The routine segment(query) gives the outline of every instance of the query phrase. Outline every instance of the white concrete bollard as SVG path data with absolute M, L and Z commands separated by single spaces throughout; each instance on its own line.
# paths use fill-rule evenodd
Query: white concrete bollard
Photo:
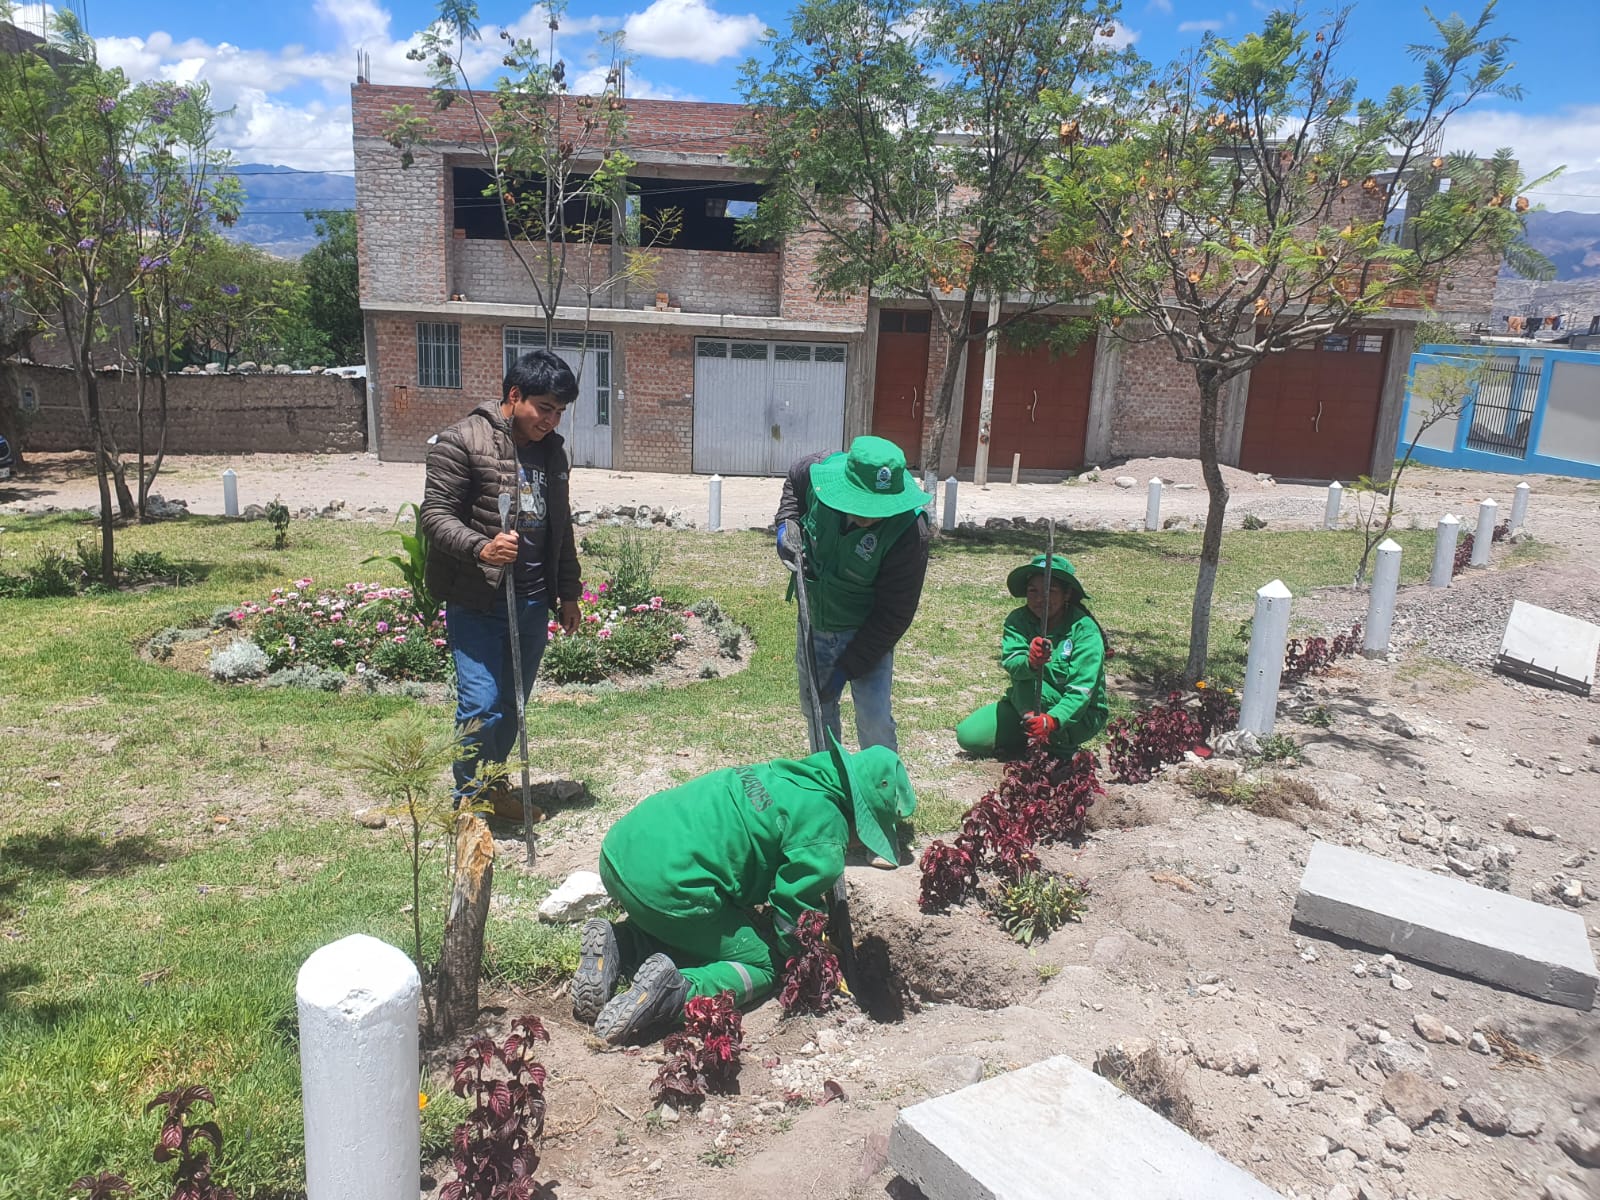
M 1451 582 L 1460 524 L 1459 519 L 1452 514 L 1447 513 L 1438 521 L 1429 585 L 1434 588 L 1448 588 Z
M 1486 498 L 1480 505 L 1470 562 L 1471 566 L 1485 566 L 1489 564 L 1498 507 L 1493 498 Z
M 1160 512 L 1162 496 L 1162 482 L 1159 477 L 1154 477 L 1149 480 L 1147 491 L 1147 505 L 1145 517 L 1145 528 L 1148 532 L 1160 529 Z
M 1329 484 L 1324 519 L 1324 528 L 1330 530 L 1337 529 L 1339 523 L 1340 509 L 1344 490 L 1342 484 L 1336 480 Z
M 415 966 L 403 952 L 377 939 L 357 933 L 320 948 L 305 961 L 298 975 L 297 990 L 305 1134 L 307 1200 L 416 1200 L 420 1157 L 418 1010 L 421 984 Z
M 937 499 L 937 490 L 938 482 L 936 472 L 930 469 L 924 472 L 922 483 L 922 487 L 927 496 L 924 509 L 930 520 L 934 518 Z
M 944 486 L 944 497 L 941 530 L 946 532 L 954 530 L 956 526 L 958 482 L 954 474 L 946 479 Z
M 1519 484 L 1515 490 L 1510 519 L 1510 532 L 1515 533 L 1522 529 L 1525 523 L 1527 508 L 1531 490 L 1530 485 L 1525 482 Z
M 720 531 L 721 525 L 722 477 L 718 474 L 713 474 L 708 482 L 708 528 L 712 531 Z
M 223 471 L 222 476 L 225 515 L 229 517 L 239 517 L 239 510 L 236 472 L 230 468 Z
M 1284 662 L 1292 595 L 1282 580 L 1275 580 L 1258 590 L 1247 660 L 1238 728 L 1262 736 L 1270 735 L 1274 728 L 1279 688 Z
M 1376 547 L 1376 559 L 1369 596 L 1369 602 L 1364 631 L 1363 655 L 1370 658 L 1384 657 L 1387 653 L 1397 597 L 1402 553 L 1402 547 L 1392 539 L 1387 538 Z
M 1016 451 L 1013 456 L 1013 460 L 1010 480 L 1011 486 L 1015 487 L 1019 485 L 1021 453 Z

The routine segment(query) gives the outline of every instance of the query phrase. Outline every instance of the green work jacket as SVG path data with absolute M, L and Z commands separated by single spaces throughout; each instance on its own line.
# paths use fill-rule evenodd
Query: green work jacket
M 1040 620 L 1025 606 L 1014 609 L 1003 622 L 1000 662 L 1012 680 L 1006 695 L 1020 713 L 1042 710 L 1057 719 L 1071 742 L 1076 745 L 1103 729 L 1109 716 L 1104 668 L 1105 642 L 1098 624 L 1080 604 L 1072 603 L 1065 608 L 1048 634 L 1053 648 L 1043 672 L 1042 701 L 1038 694 L 1040 675 L 1028 666 L 1028 652 L 1031 641 L 1040 634 Z
M 859 629 L 875 606 L 877 577 L 891 548 L 922 516 L 921 508 L 886 518 L 869 527 L 856 526 L 823 502 L 812 491 L 801 520 L 805 538 L 810 616 L 813 628 L 827 633 Z
M 621 817 L 603 839 L 602 853 L 640 902 L 661 913 L 682 917 L 712 914 L 731 907 L 746 909 L 769 905 L 780 950 L 788 955 L 799 948 L 792 935 L 800 914 L 821 909 L 830 890 L 843 873 L 849 828 L 844 812 L 844 792 L 830 754 L 824 752 L 799 760 L 788 760 L 717 770 L 681 786 L 651 795 Z

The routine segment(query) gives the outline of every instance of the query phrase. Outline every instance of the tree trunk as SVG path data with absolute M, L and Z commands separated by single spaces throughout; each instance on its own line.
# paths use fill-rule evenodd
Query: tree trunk
M 115 587 L 114 522 L 108 461 L 104 444 L 102 420 L 97 383 L 89 359 L 90 353 L 86 337 L 75 355 L 80 399 L 88 415 L 95 461 L 100 502 L 101 554 L 101 577 L 105 587 Z
M 1224 381 L 1214 369 L 1199 369 L 1196 374 L 1201 393 L 1200 458 L 1208 495 L 1208 507 L 1202 543 L 1201 560 L 1192 604 L 1189 652 L 1183 675 L 1184 682 L 1192 684 L 1203 677 L 1207 659 L 1212 600 L 1219 565 L 1224 522 L 1229 494 L 1220 471 L 1217 439 L 1221 388 Z
M 952 409 L 958 379 L 962 372 L 964 347 L 972 340 L 969 335 L 972 305 L 970 289 L 961 306 L 957 323 L 948 322 L 941 307 L 936 306 L 936 314 L 946 331 L 946 358 L 935 403 L 933 422 L 929 431 L 924 462 L 937 464 L 937 473 L 942 477 L 952 474 L 958 468 L 959 446 L 950 462 L 943 458 L 943 449 Z
M 485 821 L 471 813 L 458 815 L 454 884 L 437 973 L 436 1034 L 446 1039 L 459 1030 L 472 1027 L 477 1017 L 485 925 L 491 896 L 494 850 L 494 843 Z

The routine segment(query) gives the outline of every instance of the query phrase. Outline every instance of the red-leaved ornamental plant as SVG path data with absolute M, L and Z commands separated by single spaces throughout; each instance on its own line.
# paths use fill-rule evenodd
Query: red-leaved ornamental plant
M 533 1200 L 547 1192 L 533 1177 L 540 1159 L 534 1144 L 542 1132 L 546 1109 L 544 1090 L 547 1070 L 531 1056 L 535 1042 L 549 1040 L 549 1035 L 537 1017 L 516 1017 L 511 1023 L 511 1032 L 500 1046 L 487 1036 L 473 1040 L 453 1066 L 453 1091 L 473 1104 L 467 1120 L 456 1127 L 452 1140 L 454 1178 L 440 1189 L 441 1200 Z
M 1348 632 L 1337 635 L 1331 640 L 1319 637 L 1308 638 L 1302 643 L 1300 639 L 1291 639 L 1286 649 L 1282 678 L 1283 682 L 1295 682 L 1310 674 L 1324 674 L 1337 659 L 1354 655 L 1361 646 L 1362 627 L 1358 621 Z
M 686 1002 L 684 1028 L 663 1041 L 666 1058 L 653 1084 L 653 1093 L 657 1101 L 665 1100 L 677 1107 L 696 1104 L 708 1094 L 722 1094 L 734 1091 L 740 1066 L 740 1054 L 742 1050 L 742 1019 L 731 991 L 724 991 L 713 997 L 697 997 Z
M 1081 836 L 1093 797 L 1102 792 L 1096 773 L 1097 760 L 1091 752 L 1078 751 L 1065 771 L 1045 745 L 1034 745 L 1026 757 L 1007 764 L 1001 784 L 983 797 L 968 811 L 954 845 L 935 840 L 922 852 L 919 906 L 924 912 L 939 912 L 978 890 L 978 871 L 989 870 L 1010 884 L 1041 867 L 1033 849 L 1036 844 L 1070 840 Z
M 1164 764 L 1182 761 L 1185 753 L 1205 745 L 1207 733 L 1198 715 L 1190 709 L 1184 694 L 1174 691 L 1169 694 L 1165 702 L 1148 706 L 1137 711 L 1130 717 L 1113 720 L 1107 727 L 1107 762 L 1113 778 L 1123 783 L 1140 783 L 1148 781 Z
M 778 1000 L 785 1017 L 800 1013 L 821 1014 L 831 1010 L 842 979 L 838 958 L 825 942 L 827 915 L 819 910 L 802 913 L 797 923 L 796 938 L 800 944 L 800 951 L 786 960 Z
M 157 1163 L 175 1162 L 171 1200 L 235 1200 L 235 1192 L 213 1180 L 213 1171 L 223 1157 L 223 1136 L 215 1121 L 188 1123 L 189 1112 L 199 1101 L 215 1106 L 214 1094 L 205 1085 L 191 1085 L 159 1093 L 145 1108 L 145 1114 L 164 1108 L 165 1114 L 152 1156 Z M 95 1175 L 85 1175 L 70 1183 L 70 1190 L 85 1193 L 86 1200 L 113 1200 L 117 1196 L 132 1195 L 132 1186 L 121 1176 L 107 1171 Z

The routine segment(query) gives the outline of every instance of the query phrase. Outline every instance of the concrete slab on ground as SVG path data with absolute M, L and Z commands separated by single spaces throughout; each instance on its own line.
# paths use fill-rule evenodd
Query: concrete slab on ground
M 1582 917 L 1569 912 L 1320 841 L 1312 846 L 1292 917 L 1298 925 L 1557 1004 L 1587 1011 L 1593 1007 L 1599 978 Z
M 890 1138 L 889 1165 L 932 1200 L 1206 1200 L 1280 1200 L 1279 1194 L 1069 1057 L 1058 1056 L 901 1110 Z
M 1600 626 L 1571 616 L 1518 600 L 1513 603 L 1496 666 L 1501 671 L 1527 680 L 1587 695 L 1591 694 L 1600 647 Z

